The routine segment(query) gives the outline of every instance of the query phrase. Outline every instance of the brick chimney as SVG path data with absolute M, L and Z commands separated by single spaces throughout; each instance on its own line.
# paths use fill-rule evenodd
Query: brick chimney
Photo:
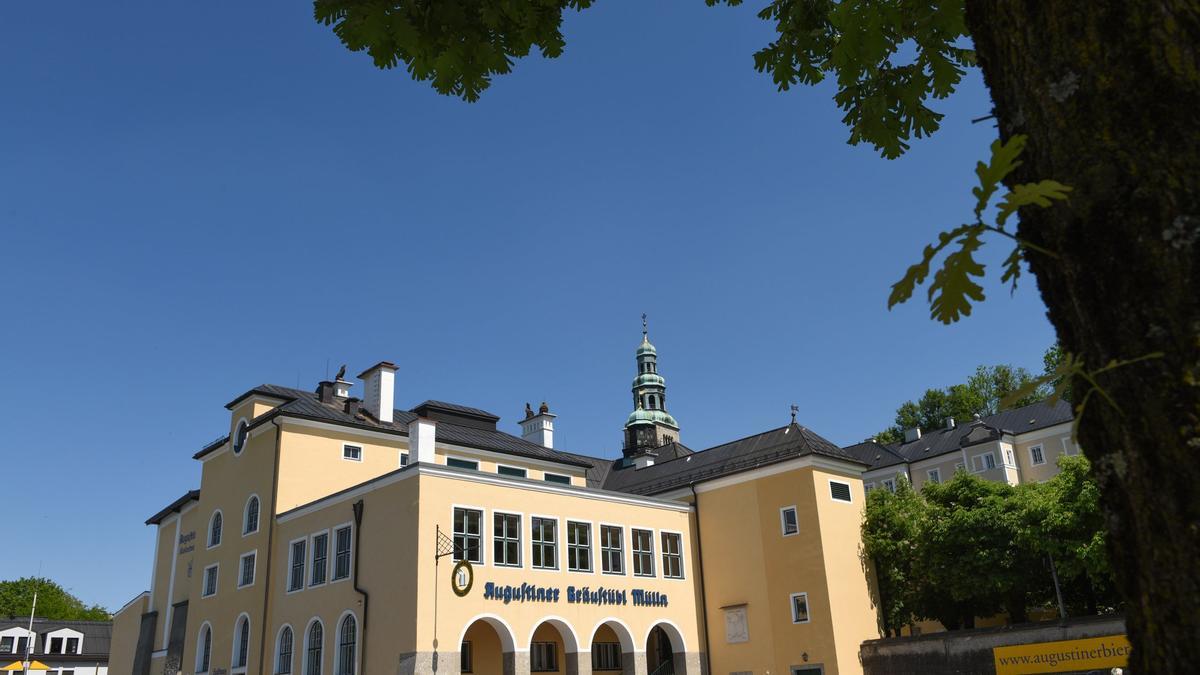
M 381 422 L 392 423 L 394 419 L 394 387 L 395 373 L 398 368 L 392 362 L 382 361 L 359 374 L 358 378 L 364 381 L 364 394 L 363 409 Z

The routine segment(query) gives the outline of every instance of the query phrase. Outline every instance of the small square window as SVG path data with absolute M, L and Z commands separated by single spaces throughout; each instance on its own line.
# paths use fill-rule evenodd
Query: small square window
M 350 445 L 343 445 L 343 458 L 352 461 L 362 461 L 362 446 Z
M 790 506 L 781 509 L 781 527 L 783 536 L 789 536 L 797 534 L 799 530 L 798 525 L 798 518 L 796 506 Z

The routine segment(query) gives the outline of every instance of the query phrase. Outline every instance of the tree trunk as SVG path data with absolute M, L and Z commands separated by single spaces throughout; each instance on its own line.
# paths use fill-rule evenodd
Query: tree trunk
M 1022 209 L 1019 234 L 1028 241 L 1058 253 L 1057 259 L 1031 252 L 1026 255 L 1062 345 L 1094 370 L 1110 362 L 1162 352 L 1163 357 L 1118 368 L 1096 378 L 1120 409 L 1093 392 L 1081 416 L 1079 439 L 1102 489 L 1112 561 L 1126 606 L 1127 628 L 1135 648 L 1130 664 L 1136 673 L 1191 673 L 1200 665 L 1200 314 L 1197 295 L 1200 251 L 1200 8 L 1198 0 L 966 0 L 967 20 L 994 103 L 1001 136 L 1029 135 L 1022 166 L 1010 176 L 1009 185 L 1051 178 L 1074 187 L 1067 204 Z M 1077 376 L 1072 383 L 1077 402 L 1087 392 L 1088 384 Z

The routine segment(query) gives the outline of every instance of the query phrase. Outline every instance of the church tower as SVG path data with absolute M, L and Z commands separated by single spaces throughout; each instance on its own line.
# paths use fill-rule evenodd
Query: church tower
M 628 459 L 650 458 L 644 463 L 653 463 L 652 450 L 668 443 L 679 441 L 679 425 L 667 411 L 666 402 L 666 387 L 664 378 L 658 374 L 656 349 L 649 341 L 645 314 L 643 314 L 643 339 L 636 352 L 638 373 L 632 385 L 634 410 L 628 417 L 624 427 L 624 456 Z

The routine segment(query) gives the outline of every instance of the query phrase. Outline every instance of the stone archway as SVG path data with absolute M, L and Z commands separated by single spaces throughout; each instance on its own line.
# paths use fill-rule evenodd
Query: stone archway
M 528 660 L 518 672 L 531 672 L 558 673 L 562 675 L 589 675 L 591 662 L 580 658 L 580 642 L 572 626 L 562 617 L 551 616 L 544 618 L 535 625 L 529 636 L 529 649 L 526 653 Z
M 592 631 L 589 644 L 589 654 L 592 675 L 638 675 L 645 672 L 644 653 L 638 653 L 632 632 L 621 620 L 610 617 L 600 621 Z
M 662 620 L 651 626 L 643 643 L 645 650 L 646 665 L 648 675 L 697 675 L 701 672 L 699 652 L 689 652 L 681 631 L 673 622 Z
M 481 615 L 469 621 L 463 630 L 459 642 L 459 663 L 448 664 L 452 668 L 439 668 L 437 672 L 469 672 L 475 675 L 516 675 L 519 657 L 516 648 L 516 638 L 508 624 L 495 615 Z

